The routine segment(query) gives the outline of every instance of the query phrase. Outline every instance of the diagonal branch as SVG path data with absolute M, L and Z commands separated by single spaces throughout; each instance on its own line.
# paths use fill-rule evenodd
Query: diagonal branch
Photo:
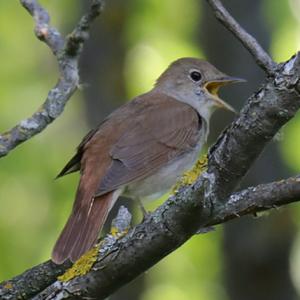
M 261 46 L 253 36 L 251 35 L 244 29 L 241 26 L 230 14 L 223 5 L 220 0 L 206 0 L 211 7 L 216 17 L 228 30 L 232 32 L 235 37 L 240 40 L 245 47 L 252 55 L 259 66 L 269 75 L 273 75 L 275 71 L 277 65 L 271 58 L 268 54 Z
M 262 184 L 255 187 L 250 187 L 244 190 L 232 194 L 221 209 L 215 210 L 211 216 L 207 218 L 207 223 L 203 223 L 202 229 L 215 225 L 224 223 L 230 220 L 246 215 L 253 214 L 292 203 L 300 200 L 300 175 L 283 180 L 266 184 Z M 7 300 L 13 299 L 13 297 L 17 297 L 21 294 L 26 295 L 26 300 L 41 291 L 42 289 L 55 282 L 51 287 L 39 295 L 34 299 L 41 300 L 51 296 L 51 299 L 73 299 L 71 295 L 74 291 L 74 281 L 63 283 L 56 280 L 57 276 L 63 274 L 66 269 L 70 267 L 70 264 L 66 263 L 64 265 L 56 266 L 50 261 L 48 261 L 31 269 L 11 280 L 0 284 L 0 296 L 5 296 Z M 122 241 L 114 240 L 107 252 L 103 252 L 105 247 L 101 247 L 101 254 L 98 259 L 98 267 L 97 263 L 92 271 L 92 275 L 86 275 L 90 278 L 99 277 L 98 270 L 100 261 L 105 256 L 115 253 L 115 248 L 120 248 Z M 134 229 L 128 234 L 133 234 L 135 230 L 140 230 L 139 226 Z M 102 289 L 101 293 L 109 294 L 107 291 Z M 32 288 L 31 284 L 34 279 L 35 284 Z M 9 285 L 11 289 L 4 288 Z M 36 276 L 40 280 L 35 280 Z M 208 232 L 203 230 L 200 232 Z M 98 297 L 97 299 L 103 299 Z
M 12 279 L 11 280 L 0 283 L 0 299 L 10 300 L 19 299 L 30 299 L 41 291 L 43 290 L 56 281 L 57 277 L 63 275 L 67 269 L 73 265 L 68 261 L 61 265 L 56 265 L 50 260 L 28 270 Z M 121 206 L 117 215 L 113 220 L 111 226 L 111 232 L 115 232 L 115 234 L 108 234 L 102 241 L 102 249 L 114 243 L 119 238 L 117 237 L 127 232 L 130 225 L 132 216 L 125 207 Z
M 222 134 L 217 142 L 210 151 L 208 169 L 199 179 L 194 186 L 181 189 L 178 194 L 171 197 L 142 223 L 133 228 L 104 258 L 100 256 L 91 271 L 84 276 L 75 278 L 67 282 L 57 281 L 47 289 L 35 297 L 36 300 L 45 299 L 77 299 L 92 298 L 103 299 L 115 291 L 120 287 L 148 269 L 168 254 L 179 247 L 201 228 L 232 218 L 238 214 L 246 213 L 249 208 L 250 214 L 254 212 L 254 204 L 249 200 L 250 207 L 243 207 L 241 201 L 234 202 L 230 196 L 240 181 L 267 144 L 284 124 L 293 117 L 300 107 L 300 98 L 297 90 L 290 80 L 296 76 L 295 64 L 284 64 L 273 79 L 270 78 L 260 90 L 251 97 L 243 109 L 239 118 Z M 267 202 L 261 202 L 257 199 L 257 203 L 255 207 L 259 210 L 266 208 Z M 299 188 L 299 179 L 288 182 Z M 228 215 L 219 214 L 227 208 Z M 298 200 L 299 192 L 298 188 L 296 195 Z M 228 211 L 230 207 L 233 209 L 233 213 Z M 288 191 L 279 185 L 283 191 Z M 230 206 L 234 204 L 238 206 Z
M 32 268 L 17 276 L 8 281 L 0 282 L 0 299 L 10 300 L 21 299 L 31 299 L 35 295 L 39 293 L 46 288 L 56 281 L 57 277 L 61 275 L 71 266 L 71 262 L 66 262 L 62 265 L 58 265 L 54 264 L 51 260 L 49 260 Z
M 35 27 L 34 31 L 38 39 L 45 42 L 52 51 L 55 56 L 63 49 L 64 43 L 64 39 L 61 35 L 58 30 L 50 25 L 50 17 L 48 13 L 37 1 L 33 0 L 34 1 L 28 0 L 19 0 L 23 6 L 29 13 L 34 19 L 35 23 Z
M 74 30 L 65 40 L 61 35 L 57 29 L 50 25 L 50 18 L 46 10 L 41 6 L 37 0 L 19 0 L 25 9 L 33 16 L 35 23 L 35 33 L 38 38 L 47 44 L 57 59 L 59 70 L 59 78 L 57 83 L 49 92 L 45 101 L 39 109 L 30 117 L 23 120 L 14 127 L 0 136 L 0 157 L 7 155 L 13 149 L 25 141 L 31 138 L 43 130 L 62 113 L 67 102 L 76 90 L 79 82 L 78 65 L 79 56 L 80 56 L 83 44 L 89 36 L 89 29 L 91 22 L 101 13 L 103 6 L 103 0 L 93 0 L 87 14 L 83 16 Z
M 300 76 L 297 64 L 293 63 L 300 54 L 293 58 L 282 65 L 274 79 L 270 78 L 260 90 L 251 97 L 238 118 L 220 137 L 217 142 L 210 150 L 208 169 L 198 180 L 194 186 L 184 187 L 176 194 L 145 219 L 143 223 L 136 226 L 123 238 L 119 240 L 106 251 L 104 257 L 99 254 L 96 262 L 90 272 L 85 275 L 66 282 L 56 281 L 45 290 L 37 295 L 34 299 L 76 299 L 93 298 L 102 299 L 149 268 L 171 252 L 178 248 L 201 228 L 221 223 L 241 215 L 271 208 L 299 200 L 299 177 L 287 179 L 287 181 L 258 186 L 232 195 L 233 191 L 267 144 L 281 127 L 292 118 L 300 107 L 300 98 L 293 79 Z

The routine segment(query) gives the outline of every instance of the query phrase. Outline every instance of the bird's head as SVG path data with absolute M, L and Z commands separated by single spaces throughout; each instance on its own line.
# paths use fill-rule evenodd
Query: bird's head
M 234 108 L 220 98 L 218 94 L 220 88 L 231 83 L 244 82 L 245 80 L 240 78 L 229 76 L 219 70 L 207 61 L 195 58 L 181 58 L 172 63 L 158 79 L 156 83 L 155 88 L 193 106 L 201 113 L 201 111 L 206 112 L 210 114 L 215 108 L 223 108 L 233 112 L 235 112 Z

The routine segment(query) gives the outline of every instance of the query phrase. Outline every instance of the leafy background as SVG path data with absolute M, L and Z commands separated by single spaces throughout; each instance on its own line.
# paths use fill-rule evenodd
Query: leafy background
M 88 102 L 85 96 L 95 83 L 85 79 L 83 90 L 77 92 L 68 104 L 63 115 L 59 118 L 45 131 L 16 149 L 0 161 L 0 280 L 7 279 L 49 258 L 53 244 L 66 220 L 72 205 L 78 175 L 70 175 L 63 179 L 54 181 L 55 176 L 73 153 L 74 149 L 91 125 L 87 120 Z M 147 0 L 141 1 L 131 0 L 126 7 L 126 18 L 122 22 L 122 31 L 119 35 L 124 52 L 123 63 L 118 70 L 125 83 L 123 102 L 148 90 L 162 70 L 174 59 L 184 56 L 194 56 L 205 57 L 204 51 L 196 36 L 203 17 L 203 9 L 197 0 L 186 1 L 182 0 Z M 57 69 L 55 61 L 47 47 L 36 39 L 32 32 L 33 20 L 17 1 L 0 1 L 0 131 L 3 132 L 35 111 L 57 79 Z M 215 231 L 208 234 L 196 236 L 149 271 L 143 279 L 143 289 L 138 298 L 143 300 L 164 299 L 180 300 L 185 299 L 229 299 L 224 285 L 223 242 L 223 227 L 217 227 Z M 286 60 L 300 48 L 300 0 L 283 1 L 262 0 L 260 8 L 267 25 L 271 30 L 270 50 L 276 61 Z M 275 142 L 279 149 L 284 168 L 289 172 L 300 172 L 300 116 L 298 115 L 284 129 Z M 42 2 L 50 12 L 53 23 L 65 33 L 69 31 L 83 10 L 79 2 L 74 0 L 43 0 Z M 300 289 L 299 255 L 300 245 L 296 234 L 294 238 L 290 259 L 292 281 L 296 289 Z M 114 14 L 113 5 L 107 0 L 107 8 L 112 25 L 120 22 L 118 14 Z M 292 220 L 298 227 L 299 209 L 293 205 Z M 100 67 L 96 76 L 106 76 L 110 69 L 103 71 Z M 105 25 L 100 19 L 93 32 Z M 81 65 L 84 72 L 89 73 L 89 66 Z M 239 99 L 238 108 L 247 99 Z M 149 209 L 153 209 L 159 202 L 149 205 Z M 109 89 L 115 89 L 112 81 Z M 103 116 L 99 110 L 99 122 Z M 96 51 L 101 52 L 101 44 Z M 101 80 L 96 83 L 101 86 Z M 112 106 L 117 107 L 117 101 Z M 100 100 L 94 97 L 95 102 Z

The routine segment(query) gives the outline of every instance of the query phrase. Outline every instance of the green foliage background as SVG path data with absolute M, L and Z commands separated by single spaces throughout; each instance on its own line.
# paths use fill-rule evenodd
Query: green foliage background
M 84 104 L 82 95 L 79 90 L 68 104 L 63 115 L 41 134 L 22 145 L 0 160 L 0 281 L 18 274 L 30 267 L 48 259 L 53 245 L 67 217 L 72 204 L 77 178 L 76 174 L 57 181 L 53 179 L 61 168 L 72 154 L 74 149 L 88 129 L 84 115 Z M 136 0 L 131 3 L 131 15 L 126 26 L 125 40 L 128 46 L 128 50 L 124 72 L 127 86 L 128 99 L 150 88 L 157 76 L 171 61 L 181 56 L 203 56 L 200 48 L 192 41 L 192 36 L 200 22 L 201 14 L 195 0 L 187 1 L 182 0 L 172 1 L 147 0 L 141 1 Z M 47 47 L 36 39 L 33 33 L 33 20 L 17 1 L 0 1 L 0 133 L 5 131 L 37 109 L 57 79 L 57 70 L 55 61 Z M 186 299 L 227 299 L 221 283 L 222 257 L 220 246 L 223 230 L 219 226 L 215 232 L 195 237 L 152 269 L 147 276 L 147 287 L 142 300 L 163 299 L 181 300 Z M 297 1 L 281 1 L 265 0 L 264 12 L 269 25 L 272 26 L 272 53 L 277 61 L 286 60 L 299 49 L 300 39 L 300 13 L 296 12 Z M 300 170 L 300 117 L 298 116 L 283 130 L 283 134 L 279 141 L 282 152 L 282 158 L 291 169 L 296 172 Z M 72 0 L 46 0 L 41 2 L 50 10 L 53 23 L 65 32 L 70 29 L 78 17 L 77 7 Z M 176 10 L 181 12 L 181 18 L 176 17 Z M 294 277 L 300 276 L 295 272 Z M 145 70 L 145 61 L 148 66 Z M 296 253 L 293 259 L 297 260 Z

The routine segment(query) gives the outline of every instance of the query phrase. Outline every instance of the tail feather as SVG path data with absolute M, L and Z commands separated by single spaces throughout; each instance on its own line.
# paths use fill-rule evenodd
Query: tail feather
M 52 259 L 55 263 L 60 264 L 69 259 L 74 262 L 94 245 L 107 217 L 110 210 L 119 196 L 116 192 L 111 192 L 94 199 L 92 197 L 90 201 L 86 201 L 84 206 L 78 207 L 75 206 L 61 234 L 54 247 L 52 254 Z
M 87 251 L 94 245 L 107 217 L 109 212 L 117 199 L 116 195 L 114 193 L 111 193 L 95 198 L 88 218 L 83 226 L 83 227 L 79 234 L 75 244 L 71 251 L 70 256 L 71 260 L 74 261 L 78 259 L 81 255 Z

